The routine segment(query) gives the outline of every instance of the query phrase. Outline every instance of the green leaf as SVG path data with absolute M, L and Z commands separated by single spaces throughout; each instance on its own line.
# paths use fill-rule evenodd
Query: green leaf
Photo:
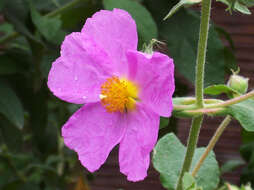
M 0 83 L 0 113 L 4 115 L 10 122 L 20 129 L 22 129 L 24 124 L 24 113 L 22 105 L 19 99 L 16 95 L 14 91 L 12 90 L 8 84 L 1 80 Z
M 164 117 L 160 117 L 160 129 L 167 127 L 169 123 L 169 118 Z
M 250 15 L 251 13 L 247 6 L 246 6 L 242 4 L 237 1 L 236 1 L 234 5 L 234 9 L 239 11 L 240 12 L 244 14 L 246 14 Z
M 158 37 L 158 33 L 156 24 L 153 19 L 151 15 L 147 10 L 147 9 L 140 4 L 134 1 L 128 0 L 103 0 L 103 4 L 105 8 L 111 10 L 114 8 L 118 8 L 123 9 L 129 12 L 135 20 L 137 25 L 139 36 L 140 37 L 142 42 L 149 43 L 151 39 L 156 38 Z
M 198 39 L 200 23 L 200 17 L 194 12 L 189 10 L 181 9 L 172 18 L 161 24 L 159 28 L 160 34 L 163 40 L 166 40 L 168 47 L 170 53 L 174 60 L 175 65 L 177 70 L 188 79 L 194 83 L 195 79 L 195 69 L 197 50 Z M 206 67 L 205 74 L 205 86 L 211 85 L 213 84 L 224 83 L 224 48 L 218 34 L 213 25 L 211 25 L 209 31 L 208 46 Z
M 196 181 L 192 175 L 190 173 L 186 172 L 183 177 L 183 189 L 186 190 L 203 190 L 202 188 L 197 186 Z
M 18 72 L 19 69 L 20 71 L 20 65 L 18 64 L 13 60 L 12 61 L 12 57 L 7 56 L 9 55 L 4 54 L 2 55 L 0 55 L 0 75 L 14 74 Z
M 8 23 L 2 23 L 0 26 L 0 32 L 5 34 L 2 36 L 8 35 L 14 32 L 14 29 L 12 25 Z M 0 39 L 2 38 L 4 37 L 0 37 Z
M 60 15 L 61 17 L 62 24 L 62 28 L 65 29 L 77 30 L 77 26 L 79 31 L 83 25 L 84 25 L 86 18 L 90 17 L 98 8 L 96 7 L 94 2 L 89 0 L 81 0 L 76 4 L 74 8 L 69 8 L 62 11 Z M 66 7 L 66 3 L 62 5 Z M 62 0 L 61 1 L 58 2 L 62 2 Z
M 40 41 L 34 37 L 29 30 L 27 23 L 29 19 L 29 9 L 25 0 L 14 0 L 8 1 L 10 0 L 5 0 L 5 2 L 3 10 L 4 15 L 7 20 L 8 21 L 14 25 L 15 30 L 29 38 L 35 41 Z
M 222 84 L 218 84 L 220 85 L 215 85 L 209 86 L 204 89 L 204 93 L 206 94 L 213 95 L 218 95 L 224 93 L 229 94 L 229 95 L 233 93 L 238 94 L 239 94 L 239 93 L 230 87 L 226 85 Z
M 176 136 L 172 133 L 170 133 L 161 138 L 155 147 L 153 154 L 153 164 L 156 170 L 160 173 L 160 177 L 162 185 L 167 189 L 172 190 L 175 188 L 178 178 L 184 160 L 184 156 L 186 151 L 186 147 L 182 145 Z M 219 168 L 213 152 L 209 154 L 209 155 L 204 162 L 198 173 L 196 177 L 197 185 L 202 187 L 206 190 L 213 190 L 217 187 L 219 180 Z M 195 152 L 192 165 L 192 170 L 195 165 L 205 150 L 205 148 L 198 148 Z
M 61 27 L 61 19 L 60 21 L 59 17 L 51 18 L 41 16 L 40 14 L 30 2 L 31 17 L 34 24 L 38 30 L 48 41 L 57 43 L 56 38 L 59 34 Z
M 242 165 L 244 164 L 243 160 L 230 160 L 228 161 L 224 164 L 222 165 L 221 170 L 221 175 L 225 173 L 230 172 Z
M 239 0 L 239 2 L 247 6 L 248 7 L 254 6 L 254 0 Z
M 237 104 L 232 105 L 228 107 L 228 113 L 233 116 L 236 120 L 238 120 L 244 129 L 248 131 L 254 131 L 254 100 L 247 100 L 242 102 L 241 102 Z
M 250 132 L 243 129 L 241 132 L 242 140 L 242 144 L 246 144 L 252 142 L 254 142 L 254 132 Z
M 191 174 L 186 172 L 183 177 L 183 186 L 184 190 L 190 189 L 191 188 L 195 186 L 195 180 Z
M 3 119 L 0 119 L 0 130 L 2 135 L 1 136 L 3 137 L 1 137 L 3 141 L 11 151 L 16 152 L 20 150 L 21 149 L 22 141 L 22 134 L 20 130 L 7 120 Z
M 201 2 L 201 0 L 181 0 L 174 6 L 173 7 L 165 17 L 163 20 L 165 20 L 172 16 L 177 11 L 182 7 L 185 5 L 191 5 L 196 4 Z

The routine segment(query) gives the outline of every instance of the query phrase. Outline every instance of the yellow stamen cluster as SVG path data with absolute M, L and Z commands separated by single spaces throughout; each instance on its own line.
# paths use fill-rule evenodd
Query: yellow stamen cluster
M 101 102 L 108 112 L 118 112 L 116 111 L 122 112 L 120 113 L 126 112 L 129 110 L 133 110 L 135 107 L 136 101 L 138 98 L 138 89 L 136 85 L 130 81 L 126 79 L 119 79 L 118 77 L 114 76 L 112 77 L 107 79 L 105 83 L 101 86 Z

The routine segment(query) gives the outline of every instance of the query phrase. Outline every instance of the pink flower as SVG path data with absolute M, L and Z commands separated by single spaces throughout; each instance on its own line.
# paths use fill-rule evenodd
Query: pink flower
M 150 159 L 150 154 L 157 140 L 159 126 L 160 116 L 170 117 L 172 109 L 172 95 L 174 91 L 174 69 L 173 60 L 166 55 L 156 52 L 152 54 L 147 54 L 137 51 L 137 34 L 136 25 L 133 19 L 125 10 L 115 9 L 111 11 L 102 10 L 94 14 L 91 18 L 87 19 L 85 24 L 81 32 L 74 32 L 66 37 L 61 47 L 61 55 L 53 64 L 48 77 L 48 86 L 54 95 L 65 101 L 77 104 L 86 104 L 70 117 L 61 130 L 66 146 L 76 151 L 81 162 L 90 172 L 98 170 L 105 161 L 113 147 L 120 143 L 119 154 L 120 171 L 128 177 L 128 180 L 133 181 L 143 180 L 147 175 Z

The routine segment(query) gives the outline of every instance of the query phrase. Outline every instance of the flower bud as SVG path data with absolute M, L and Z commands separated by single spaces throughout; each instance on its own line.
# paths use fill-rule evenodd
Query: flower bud
M 249 79 L 236 74 L 235 74 L 231 75 L 231 76 L 227 84 L 230 87 L 234 90 L 241 94 L 243 94 L 247 92 L 248 88 L 248 81 Z

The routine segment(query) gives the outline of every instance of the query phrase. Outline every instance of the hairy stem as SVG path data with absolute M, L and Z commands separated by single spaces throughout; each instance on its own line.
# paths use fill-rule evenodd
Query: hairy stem
M 216 143 L 225 129 L 227 127 L 231 120 L 231 116 L 228 115 L 222 122 L 216 131 L 214 135 L 210 141 L 205 151 L 199 160 L 192 172 L 192 176 L 195 177 L 195 176 L 199 170 L 201 166 L 210 152 L 214 147 Z
M 203 97 L 204 76 L 204 69 L 206 58 L 206 53 L 208 36 L 209 26 L 210 15 L 211 7 L 211 0 L 204 0 L 202 1 L 201 20 L 200 31 L 199 36 L 198 49 L 196 65 L 196 75 L 195 80 L 196 78 L 195 84 L 196 102 L 197 106 L 201 108 L 204 106 Z
M 221 103 L 210 105 L 207 106 L 207 108 L 215 108 L 224 107 L 239 103 L 248 99 L 254 97 L 254 90 L 248 93 L 232 99 L 226 101 Z
M 181 172 L 180 171 L 180 176 L 179 176 L 176 188 L 176 190 L 182 190 L 182 179 L 184 175 L 184 173 L 189 171 L 191 166 L 192 161 L 192 157 L 193 158 L 197 143 L 200 129 L 203 119 L 203 115 L 193 118 L 188 141 L 187 148 L 184 161 Z
M 74 0 L 61 7 L 45 15 L 45 17 L 52 17 L 56 16 L 60 14 L 66 10 L 71 8 L 75 6 L 75 5 L 81 1 L 82 0 Z M 13 39 L 17 38 L 19 35 L 19 33 L 18 32 L 14 32 L 12 33 L 11 33 L 5 36 L 0 39 L 0 44 L 4 44 Z
M 211 0 L 203 0 L 202 2 L 201 15 L 201 22 L 199 35 L 198 50 L 196 65 L 196 74 L 195 78 L 196 80 L 195 84 L 196 102 L 197 108 L 203 108 L 204 106 L 203 94 L 204 78 L 204 71 L 206 56 L 207 43 L 208 37 L 209 25 L 211 6 Z M 196 117 L 193 118 L 188 141 L 186 154 L 185 155 L 184 161 L 178 180 L 176 188 L 176 190 L 182 190 L 182 179 L 184 175 L 184 173 L 189 171 L 191 166 L 192 161 L 195 151 L 197 144 L 199 133 L 202 123 L 203 119 L 203 115 Z
M 252 91 L 248 93 L 232 99 L 228 100 L 224 102 L 216 103 L 217 104 L 206 105 L 205 108 L 197 109 L 190 109 L 189 108 L 193 108 L 191 107 L 185 107 L 187 111 L 185 112 L 200 114 L 212 113 L 217 112 L 224 108 L 225 107 L 236 104 L 251 98 L 254 97 L 254 91 Z M 188 108 L 189 110 L 187 110 Z

